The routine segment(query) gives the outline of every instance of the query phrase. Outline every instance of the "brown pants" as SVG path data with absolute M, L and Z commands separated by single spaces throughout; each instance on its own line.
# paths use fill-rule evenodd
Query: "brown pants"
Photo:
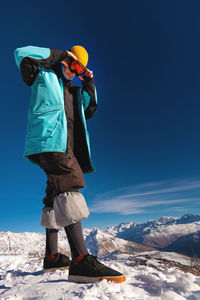
M 78 191 L 79 188 L 83 188 L 85 185 L 85 183 L 82 170 L 81 169 L 76 158 L 71 150 L 69 150 L 65 153 L 59 152 L 48 152 L 36 154 L 30 157 L 35 160 L 44 171 L 47 176 L 47 182 L 46 195 L 43 201 L 46 207 L 53 207 L 53 200 L 56 195 L 64 192 L 73 191 Z

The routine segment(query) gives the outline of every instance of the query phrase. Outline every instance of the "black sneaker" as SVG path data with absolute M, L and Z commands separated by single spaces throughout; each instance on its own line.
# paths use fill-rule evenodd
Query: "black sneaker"
M 61 253 L 56 253 L 58 254 L 52 254 L 48 257 L 46 257 L 44 258 L 43 267 L 43 271 L 46 272 L 52 272 L 58 270 L 64 270 L 69 269 L 71 262 L 70 258 L 67 256 Z
M 79 263 L 73 262 L 71 264 L 69 271 L 69 281 L 86 283 L 90 283 L 97 282 L 104 279 L 118 283 L 120 283 L 126 280 L 126 276 L 106 266 L 97 260 L 97 257 L 89 254 L 88 254 L 84 256 L 84 257 Z

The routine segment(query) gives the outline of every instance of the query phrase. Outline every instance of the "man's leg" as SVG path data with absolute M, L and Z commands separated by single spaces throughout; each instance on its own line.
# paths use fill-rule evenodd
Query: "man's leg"
M 58 253 L 58 230 L 56 229 L 47 229 L 46 227 L 46 246 L 45 257 L 49 257 L 53 256 Z
M 65 227 L 65 232 L 66 232 L 70 247 L 71 251 L 72 260 L 80 261 L 83 257 L 83 256 L 88 254 L 88 251 L 85 244 L 83 234 L 81 222 L 80 220 L 79 222 L 69 225 Z
M 58 195 L 70 191 L 71 191 L 73 195 L 73 191 L 78 192 L 80 187 L 84 187 L 85 184 L 82 171 L 79 166 L 75 157 L 72 151 L 69 151 L 69 153 L 61 153 L 57 152 L 49 153 L 42 153 L 38 155 L 38 161 L 40 166 L 46 174 L 48 179 L 47 181 L 46 196 L 43 201 L 46 208 L 53 208 L 55 195 Z M 88 253 L 87 249 L 85 245 L 83 236 L 82 231 L 81 223 L 76 223 L 66 227 L 66 231 L 72 255 L 76 257 L 76 253 L 84 255 Z M 53 258 L 58 251 L 57 248 L 57 244 L 58 230 L 54 229 L 46 229 L 46 258 L 52 257 Z
M 59 269 L 62 270 L 69 269 L 70 264 L 71 262 L 68 256 L 58 252 L 58 229 L 50 229 L 46 228 L 46 245 L 45 256 L 43 264 L 43 268 L 44 272 L 51 272 Z M 46 209 L 54 210 L 53 209 L 54 190 L 52 185 L 50 183 L 48 179 L 47 181 L 46 196 L 43 200 L 43 202 L 45 205 Z
M 45 256 L 46 258 L 54 255 L 58 253 L 58 229 L 50 229 L 46 228 L 46 245 Z M 53 210 L 53 205 L 54 191 L 53 187 L 50 183 L 49 180 L 47 180 L 46 195 L 44 199 L 43 198 L 43 202 L 47 208 L 52 208 Z

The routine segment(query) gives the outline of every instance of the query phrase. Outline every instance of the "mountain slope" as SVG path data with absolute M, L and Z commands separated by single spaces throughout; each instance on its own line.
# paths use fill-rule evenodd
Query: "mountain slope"
M 185 215 L 180 218 L 167 217 L 163 217 L 156 221 L 149 221 L 145 223 L 141 224 L 136 224 L 132 222 L 127 224 L 121 224 L 117 226 L 112 226 L 106 229 L 113 234 L 120 238 L 121 238 L 138 243 L 151 247 L 159 248 L 164 250 L 182 236 L 194 233 L 200 230 L 200 215 Z
M 161 250 L 172 251 L 189 255 L 200 256 L 200 240 L 199 236 L 200 226 L 200 215 L 185 215 L 181 218 L 163 217 L 156 221 L 151 220 L 143 224 L 136 224 L 132 222 L 128 223 L 123 223 L 117 226 L 112 226 L 106 229 L 99 229 L 95 228 L 89 229 L 84 229 L 84 234 L 87 247 L 92 254 L 97 255 L 101 257 L 114 251 L 118 251 L 118 253 L 129 253 L 136 252 L 151 251 L 155 248 Z M 44 255 L 45 247 L 45 238 L 44 234 L 38 233 L 22 233 L 2 232 L 0 235 L 0 254 L 28 254 L 34 256 L 40 256 Z M 59 230 L 59 250 L 65 254 L 70 255 L 70 249 L 64 230 Z
M 200 231 L 197 231 L 197 232 L 186 235 L 183 236 L 179 238 L 174 242 L 167 247 L 166 246 L 165 251 L 172 251 L 189 256 L 194 257 L 199 257 L 200 259 Z
M 94 229 L 84 229 L 84 233 L 86 245 L 89 251 L 94 255 L 101 257 L 111 252 L 116 251 L 119 253 L 127 253 L 129 254 L 135 252 L 150 251 L 154 250 L 152 248 L 122 239 L 118 238 L 105 230 L 93 228 Z M 5 255 L 9 254 L 16 255 L 28 255 L 34 257 L 39 257 L 44 256 L 45 246 L 45 235 L 40 233 L 33 233 L 29 232 L 21 233 L 4 232 L 0 232 L 0 255 Z M 60 230 L 58 238 L 58 246 L 60 252 L 70 255 L 70 250 L 66 235 L 64 230 Z

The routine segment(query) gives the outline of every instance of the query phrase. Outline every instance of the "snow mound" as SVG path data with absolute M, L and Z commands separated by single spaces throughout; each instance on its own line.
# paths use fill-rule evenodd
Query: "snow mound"
M 114 254 L 114 260 L 110 259 L 105 261 L 105 264 L 125 274 L 127 278 L 126 282 L 121 284 L 117 284 L 104 280 L 98 283 L 92 284 L 78 284 L 68 281 L 68 271 L 57 271 L 53 273 L 42 273 L 42 259 L 36 258 L 30 258 L 25 255 L 15 255 L 0 256 L 0 299 L 3 300 L 61 300 L 75 300 L 79 299 L 90 300 L 134 300 L 177 300 L 190 299 L 195 300 L 199 299 L 200 293 L 200 277 L 194 275 L 190 273 L 185 273 L 177 269 L 165 267 L 162 271 L 150 266 L 141 265 L 133 266 L 133 262 L 128 260 L 128 254 L 122 254 L 118 255 Z

